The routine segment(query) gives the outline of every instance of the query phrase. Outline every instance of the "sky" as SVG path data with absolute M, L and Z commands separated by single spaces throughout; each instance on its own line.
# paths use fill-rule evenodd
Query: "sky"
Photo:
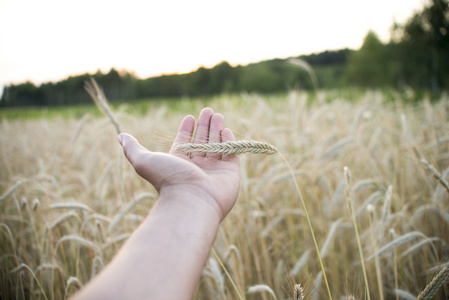
M 344 48 L 359 49 L 368 30 L 373 30 L 385 42 L 389 40 L 389 32 L 394 21 L 403 23 L 415 12 L 422 8 L 429 0 L 295 0 L 230 0 L 226 1 L 202 0 L 127 1 L 105 0 L 0 0 L 0 88 L 5 85 L 31 81 L 37 84 L 64 79 L 71 75 L 94 73 L 98 70 L 106 72 L 113 68 L 131 71 L 141 78 L 163 74 L 191 72 L 201 66 L 210 67 L 227 60 L 231 65 L 246 64 L 272 58 L 282 58 Z

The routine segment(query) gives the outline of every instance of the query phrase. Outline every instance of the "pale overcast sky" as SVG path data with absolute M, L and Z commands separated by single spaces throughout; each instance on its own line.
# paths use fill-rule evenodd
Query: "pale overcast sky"
M 345 0 L 297 1 L 279 0 L 275 1 L 245 0 L 216 1 L 208 0 L 123 1 L 105 0 L 0 0 L 0 86 L 30 80 L 38 84 L 43 82 L 60 80 L 70 75 L 100 70 L 108 71 L 111 67 L 133 71 L 141 78 L 164 73 L 188 72 L 202 66 L 210 67 L 225 60 L 234 65 L 248 63 L 271 58 L 295 56 L 321 51 L 348 47 L 355 49 L 359 48 L 368 30 L 374 30 L 382 40 L 387 41 L 393 21 L 403 22 L 429 0 Z

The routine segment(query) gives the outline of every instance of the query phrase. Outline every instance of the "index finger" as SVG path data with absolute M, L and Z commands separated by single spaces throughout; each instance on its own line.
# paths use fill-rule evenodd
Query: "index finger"
M 181 144 L 184 144 L 191 143 L 194 130 L 195 123 L 195 119 L 192 115 L 189 115 L 185 116 L 181 123 L 176 137 L 169 153 L 180 157 L 187 158 L 189 153 L 181 151 L 177 150 L 177 146 Z

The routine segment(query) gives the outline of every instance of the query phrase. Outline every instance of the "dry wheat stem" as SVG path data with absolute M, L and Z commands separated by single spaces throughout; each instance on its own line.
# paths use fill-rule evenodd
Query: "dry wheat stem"
M 448 184 L 441 175 L 435 168 L 435 167 L 428 162 L 428 161 L 423 158 L 422 157 L 421 162 L 422 164 L 431 172 L 434 177 L 446 190 L 449 194 L 449 186 Z
M 91 97 L 95 104 L 98 106 L 100 110 L 104 112 L 114 126 L 118 135 L 119 134 L 121 133 L 121 129 L 108 104 L 108 101 L 102 89 L 101 89 L 93 78 L 90 78 L 90 82 L 86 81 L 84 86 L 86 91 Z
M 198 144 L 192 143 L 185 144 L 181 144 L 177 146 L 177 150 L 190 153 L 193 152 L 214 153 L 227 154 L 241 154 L 245 153 L 268 154 L 275 154 L 280 152 L 274 146 L 268 143 L 264 142 L 248 140 L 241 140 L 237 141 L 231 141 L 219 143 Z
M 238 296 L 240 300 L 244 300 L 243 299 L 237 287 L 232 278 L 228 272 L 226 268 L 221 260 L 215 251 L 213 247 L 212 249 L 212 252 L 214 256 L 215 256 L 221 267 L 222 267 L 231 283 Z
M 395 298 L 399 299 L 398 297 L 402 298 L 400 299 L 411 300 L 416 300 L 416 297 L 410 293 L 406 291 L 399 289 L 397 289 L 397 288 L 393 290 L 397 297 Z
M 0 197 L 0 201 L 4 200 L 6 198 L 15 191 L 21 186 L 25 183 L 29 182 L 31 180 L 27 179 L 23 179 L 21 180 L 20 180 L 14 185 L 10 188 L 2 195 Z
M 83 286 L 79 279 L 77 277 L 71 276 L 70 277 L 66 283 L 65 296 L 66 300 L 68 297 L 66 296 L 69 296 L 69 290 L 70 286 L 77 286 L 78 289 L 81 289 Z
M 375 215 L 374 206 L 371 205 L 372 209 L 368 208 L 369 214 L 369 220 L 371 236 L 371 239 L 374 251 L 375 265 L 376 274 L 379 293 L 380 300 L 384 300 L 383 291 L 383 283 L 381 274 L 381 270 L 378 253 L 376 238 L 377 229 L 373 226 L 374 220 Z
M 260 284 L 256 285 L 249 287 L 248 292 L 249 294 L 258 293 L 268 292 L 272 297 L 275 300 L 277 300 L 277 298 L 272 288 L 267 285 L 263 284 Z
M 43 297 L 47 300 L 48 300 L 48 298 L 40 282 L 31 268 L 27 265 L 23 263 L 20 264 L 20 265 L 10 271 L 10 273 L 13 273 L 21 271 L 23 269 L 24 269 L 28 270 L 36 282 L 38 286 Z
M 370 300 L 370 291 L 368 282 L 366 269 L 365 264 L 360 237 L 358 230 L 357 222 L 355 216 L 353 204 L 351 195 L 350 172 L 349 168 L 346 165 L 344 168 L 344 174 L 346 189 L 346 194 L 352 218 L 355 234 L 359 252 L 362 267 L 364 278 L 366 289 L 366 296 L 368 300 Z
M 324 265 L 322 261 L 320 252 L 315 236 L 312 225 L 305 202 L 298 184 L 294 175 L 294 172 L 291 166 L 285 156 L 279 152 L 278 151 L 279 154 L 283 159 L 286 163 L 290 171 L 293 181 L 295 187 L 299 198 L 302 204 L 306 218 L 308 222 L 309 229 L 312 237 L 319 262 L 321 270 L 322 275 L 325 282 L 326 287 L 328 294 L 330 300 L 332 300 L 332 298 L 329 285 L 324 267 Z

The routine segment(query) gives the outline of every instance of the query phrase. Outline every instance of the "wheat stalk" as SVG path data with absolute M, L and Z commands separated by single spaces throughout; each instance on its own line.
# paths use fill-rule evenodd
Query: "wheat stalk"
M 315 73 L 311 65 L 304 60 L 297 58 L 290 58 L 288 61 L 288 62 L 305 70 L 309 75 L 312 81 L 312 82 L 315 92 L 318 92 L 319 88 L 318 81 Z
M 409 242 L 419 237 L 424 237 L 422 238 L 427 239 L 427 235 L 426 237 L 423 233 L 417 231 L 413 231 L 402 235 L 398 237 L 389 243 L 383 246 L 377 253 L 378 257 L 382 257 L 394 249 L 405 243 Z M 373 254 L 367 258 L 367 261 L 370 261 L 375 258 L 376 254 Z
M 100 255 L 96 255 L 98 256 L 95 256 L 92 262 L 92 266 L 91 277 L 92 278 L 104 268 L 104 263 L 102 258 Z
M 239 291 L 237 287 L 229 273 L 217 253 L 216 253 L 214 248 L 211 249 L 211 250 L 216 259 L 219 263 L 220 265 L 223 269 L 231 283 L 238 296 L 240 300 L 243 300 L 242 296 L 241 296 Z
M 351 184 L 350 171 L 349 169 L 346 165 L 344 168 L 344 174 L 346 189 L 346 194 L 352 218 L 357 243 L 361 262 L 364 278 L 366 290 L 366 296 L 368 300 L 370 300 L 370 292 L 365 265 L 365 262 L 363 254 L 361 242 L 357 224 L 352 201 L 351 192 Z
M 64 202 L 60 203 L 55 203 L 50 205 L 50 208 L 55 209 L 72 209 L 85 210 L 89 212 L 95 212 L 90 207 L 84 204 L 76 202 Z
M 313 291 L 312 300 L 318 300 L 319 298 L 319 288 L 323 279 L 323 273 L 321 270 L 317 275 L 314 282 L 314 286 Z
M 78 214 L 77 213 L 73 211 L 69 211 L 69 212 L 62 214 L 55 219 L 48 227 L 51 229 L 53 229 L 64 222 L 65 221 L 72 217 L 74 217 L 81 223 L 82 221 Z
M 249 294 L 256 293 L 260 293 L 267 292 L 271 295 L 273 299 L 277 300 L 277 298 L 274 292 L 268 285 L 262 284 L 257 284 L 259 285 L 255 285 L 248 288 L 248 292 Z
M 66 283 L 65 296 L 66 300 L 68 297 L 67 297 L 69 294 L 69 290 L 70 286 L 77 286 L 78 289 L 81 289 L 83 286 L 81 282 L 77 277 L 71 276 L 70 277 Z
M 120 221 L 124 218 L 126 214 L 130 211 L 138 204 L 144 200 L 153 198 L 153 195 L 150 193 L 143 193 L 135 198 L 130 202 L 128 204 L 125 208 L 123 208 L 121 212 L 115 216 L 111 223 L 110 223 L 108 227 L 108 231 L 111 232 Z
M 401 299 L 410 300 L 416 300 L 416 297 L 410 293 L 406 291 L 399 289 L 394 289 L 393 291 L 396 295 L 397 296 L 403 298 Z
M 99 109 L 104 112 L 114 126 L 118 135 L 121 133 L 121 129 L 108 104 L 108 101 L 103 91 L 98 85 L 94 78 L 90 78 L 90 83 L 89 81 L 85 81 L 85 86 L 84 84 L 85 89 Z
M 25 183 L 29 182 L 31 180 L 27 179 L 23 179 L 21 180 L 20 180 L 14 185 L 10 188 L 3 194 L 0 197 L 0 201 L 4 200 L 6 198 L 15 191 L 21 186 Z
M 58 240 L 57 244 L 58 246 L 62 243 L 66 241 L 70 241 L 81 246 L 84 246 L 89 248 L 95 251 L 96 254 L 101 253 L 99 246 L 95 244 L 95 243 L 91 241 L 86 239 L 79 236 L 73 235 L 66 235 L 64 236 Z
M 241 140 L 237 141 L 231 141 L 219 143 L 198 144 L 192 143 L 185 144 L 181 144 L 177 146 L 177 150 L 190 153 L 193 152 L 214 153 L 227 154 L 241 154 L 245 153 L 268 154 L 275 154 L 280 152 L 274 146 L 268 143 L 264 142 L 248 140 Z
M 383 283 L 381 273 L 381 269 L 378 255 L 378 251 L 376 239 L 377 229 L 373 224 L 374 224 L 375 214 L 375 209 L 374 205 L 370 204 L 369 204 L 367 208 L 367 210 L 369 213 L 369 220 L 371 236 L 371 239 L 374 251 L 375 267 L 378 286 L 379 294 L 380 299 L 383 300 L 384 299 L 383 294 Z
M 24 269 L 30 272 L 30 273 L 38 285 L 41 292 L 41 293 L 46 300 L 48 300 L 48 298 L 40 282 L 33 271 L 29 266 L 24 263 L 21 263 L 20 265 L 10 271 L 10 273 L 15 273 L 20 271 L 23 269 Z
M 40 202 L 38 198 L 35 198 L 32 203 L 31 208 L 32 211 L 36 211 L 41 206 Z
M 337 232 L 342 221 L 342 218 L 341 218 L 332 223 L 332 224 L 327 237 L 321 249 L 320 253 L 322 258 L 326 257 L 328 252 L 331 247 L 333 242 L 334 242 Z
M 428 244 L 430 244 L 433 248 L 433 242 L 436 242 L 441 240 L 440 238 L 436 237 L 432 237 L 430 238 L 426 238 L 410 247 L 410 248 L 401 254 L 401 258 L 403 258 L 421 249 Z
M 429 163 L 426 159 L 422 158 L 421 159 L 421 163 L 431 172 L 434 177 L 446 190 L 449 194 L 449 186 L 447 182 L 444 179 L 441 174 L 437 171 L 433 165 Z
M 295 264 L 291 272 L 292 275 L 295 276 L 298 274 L 301 269 L 305 266 L 308 261 L 310 253 L 313 251 L 313 248 L 309 248 L 304 252 Z

